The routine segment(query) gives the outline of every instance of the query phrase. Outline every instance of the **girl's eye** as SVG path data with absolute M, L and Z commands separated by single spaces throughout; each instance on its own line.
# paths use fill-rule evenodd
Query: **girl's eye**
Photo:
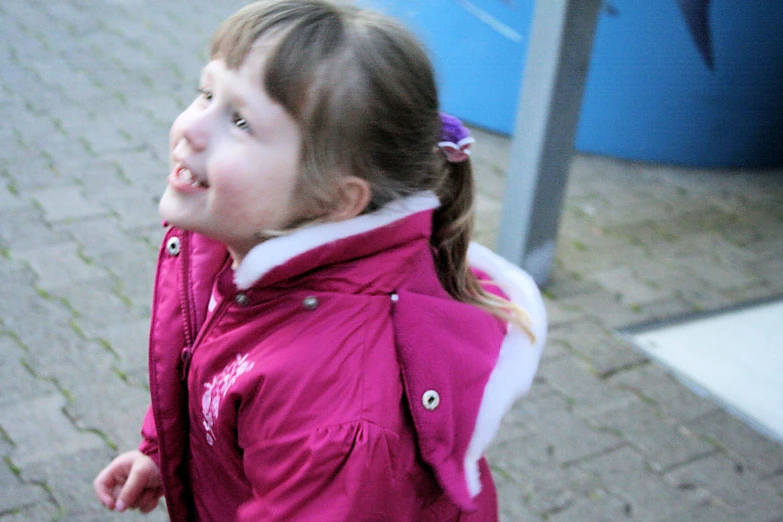
M 200 93 L 200 97 L 207 101 L 211 100 L 213 96 L 212 92 L 208 89 L 204 88 L 199 88 L 198 92 Z
M 236 127 L 244 131 L 250 131 L 250 127 L 249 124 L 245 118 L 238 114 L 235 114 L 232 121 Z

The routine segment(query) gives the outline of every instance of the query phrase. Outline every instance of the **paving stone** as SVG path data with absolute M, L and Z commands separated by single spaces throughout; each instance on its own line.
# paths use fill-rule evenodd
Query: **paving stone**
M 545 450 L 552 455 L 553 461 L 566 465 L 582 460 L 590 456 L 608 451 L 624 444 L 624 441 L 613 433 L 591 428 L 584 420 L 570 411 L 569 402 L 557 394 L 546 394 L 535 399 L 531 399 L 524 402 L 524 409 L 529 419 L 527 424 L 536 432 L 538 436 L 546 438 L 547 442 L 544 446 Z
M 630 520 L 630 515 L 627 511 L 629 505 L 603 492 L 597 492 L 586 498 L 578 498 L 571 504 L 563 508 L 562 510 L 547 517 L 547 522 L 601 521 L 610 522 L 625 520 Z
M 640 316 L 638 323 L 648 323 L 661 322 L 692 314 L 696 311 L 692 303 L 687 302 L 686 300 L 679 297 L 672 297 L 665 299 L 644 304 L 634 308 L 634 312 Z M 634 325 L 625 325 L 629 327 Z
M 78 333 L 73 328 L 69 322 L 53 330 L 48 329 L 25 331 L 18 333 L 18 337 L 30 348 L 22 357 L 22 364 L 32 369 L 37 377 L 53 379 L 58 383 L 58 389 L 63 387 L 67 388 L 66 384 L 73 379 L 84 379 L 82 377 L 92 364 L 90 357 L 97 358 L 111 358 L 110 354 L 103 348 L 95 349 Z
M 4 211 L 14 211 L 26 207 L 27 203 L 18 196 L 8 190 L 8 185 L 0 180 L 0 208 L 4 209 Z
M 126 150 L 137 144 L 127 138 L 129 137 L 120 132 L 117 127 L 101 121 L 97 121 L 85 126 L 76 135 L 84 139 L 89 144 L 89 148 L 99 154 L 113 151 Z M 106 110 L 115 110 L 109 103 Z
M 34 397 L 11 404 L 6 404 L 0 411 L 0 425 L 14 442 L 14 449 L 11 454 L 11 460 L 25 472 L 28 465 L 43 462 L 47 462 L 61 455 L 84 450 L 104 447 L 104 443 L 96 434 L 78 431 L 64 414 L 63 409 L 67 401 L 60 393 Z
M 771 286 L 768 281 L 760 281 L 759 283 L 744 287 L 734 288 L 730 290 L 722 292 L 722 295 L 732 303 L 727 307 L 731 308 L 753 304 L 758 302 L 781 297 L 780 288 Z
M 751 266 L 753 270 L 759 277 L 770 289 L 770 294 L 775 295 L 773 294 L 783 286 L 783 256 L 778 258 L 766 259 L 752 263 Z
M 783 474 L 783 446 L 758 433 L 745 423 L 722 409 L 717 409 L 691 421 L 687 425 L 693 432 L 698 433 L 717 443 L 744 466 L 752 470 L 764 478 L 775 475 Z
M 623 237 L 608 235 L 595 226 L 583 226 L 579 229 L 568 234 L 562 233 L 562 238 L 557 244 L 556 259 L 568 267 L 578 267 L 579 273 L 587 279 L 589 274 L 618 267 L 624 264 L 622 260 L 642 258 L 649 255 L 646 249 L 633 244 Z M 569 226 L 568 216 L 564 216 L 562 230 Z
M 23 150 L 19 155 L 7 161 L 7 171 L 10 176 L 13 187 L 22 197 L 29 197 L 29 193 L 47 188 L 51 189 L 69 187 L 73 182 L 57 170 L 52 160 L 40 153 Z M 38 119 L 34 125 L 38 125 L 46 120 Z
M 23 400 L 32 396 L 55 394 L 57 390 L 52 382 L 37 378 L 20 362 L 24 351 L 17 342 L 7 336 L 0 335 L 0 381 L 3 385 L 0 389 L 0 407 Z
M 10 298 L 0 299 L 0 321 L 5 332 L 16 340 L 27 350 L 25 354 L 47 355 L 47 347 L 56 346 L 75 335 L 70 326 L 73 314 L 62 302 L 52 299 L 47 299 L 38 295 L 31 286 L 14 295 L 16 299 Z M 15 285 L 7 285 L 9 290 L 19 288 Z M 7 295 L 6 291 L 0 290 L 0 296 Z
M 498 500 L 500 511 L 500 522 L 543 522 L 544 519 L 538 516 L 524 501 L 524 492 L 523 487 L 512 479 L 500 473 L 493 470 L 494 479 L 498 496 Z
M 159 223 L 154 226 L 135 229 L 128 229 L 127 232 L 132 233 L 146 244 L 150 249 L 153 255 L 157 256 L 160 247 L 164 236 L 165 230 Z
M 118 219 L 112 216 L 89 219 L 58 225 L 57 230 L 68 233 L 79 245 L 84 256 L 94 262 L 99 262 L 99 258 L 105 255 L 124 251 L 129 244 L 129 235 L 121 229 Z
M 31 205 L 23 208 L 4 210 L 0 209 L 0 239 L 11 251 L 18 250 L 25 250 L 43 246 L 62 243 L 70 239 L 65 235 L 52 230 L 51 226 L 44 221 L 42 212 Z
M 50 501 L 45 501 L 29 506 L 22 507 L 22 508 L 0 513 L 0 521 L 5 522 L 13 522 L 50 521 L 59 520 L 63 514 L 60 508 Z
M 644 321 L 645 317 L 640 310 L 632 308 L 621 302 L 621 296 L 603 289 L 589 294 L 581 294 L 561 299 L 557 302 L 561 307 L 568 310 L 577 311 L 583 316 L 585 321 L 599 322 L 613 329 L 625 327 Z M 568 322 L 578 323 L 584 322 L 577 320 Z
M 643 402 L 627 406 L 623 411 L 613 411 L 591 416 L 590 421 L 595 427 L 620 432 L 623 439 L 628 441 L 641 451 L 647 464 L 658 472 L 715 452 L 715 446 L 710 444 L 684 426 L 661 414 L 659 409 Z
M 539 375 L 534 378 L 534 382 L 529 393 L 518 400 L 516 402 L 505 416 L 501 424 L 499 432 L 493 441 L 493 444 L 501 444 L 510 440 L 517 440 L 522 437 L 533 434 L 536 430 L 535 425 L 537 424 L 536 413 L 540 402 L 548 400 L 548 395 L 556 394 L 544 377 Z
M 77 283 L 60 286 L 55 290 L 58 295 L 66 296 L 70 307 L 75 311 L 73 322 L 81 334 L 88 338 L 94 338 L 99 330 L 116 321 L 118 317 L 126 316 L 131 314 L 131 305 L 119 297 L 113 289 L 116 285 L 114 278 L 105 276 L 92 280 L 89 284 Z
M 7 461 L 0 466 L 0 520 L 4 520 L 3 514 L 22 510 L 27 507 L 39 503 L 44 503 L 48 500 L 48 496 L 42 487 L 32 484 L 24 483 L 11 469 Z
M 156 247 L 152 248 L 147 242 L 147 234 L 141 235 L 134 231 L 121 231 L 117 217 L 108 219 L 88 220 L 75 223 L 71 223 L 64 227 L 79 243 L 81 253 L 94 265 L 102 268 L 111 277 L 106 283 L 104 291 L 111 293 L 111 300 L 120 299 L 131 307 L 137 315 L 148 315 L 152 296 L 152 288 L 157 252 L 157 243 L 161 234 L 159 225 L 154 227 Z
M 541 362 L 554 359 L 565 356 L 569 356 L 571 354 L 566 344 L 560 341 L 555 341 L 551 342 L 547 340 L 545 347 L 542 353 Z
M 736 522 L 739 520 L 755 520 L 751 518 L 744 518 L 733 512 L 724 505 L 709 498 L 682 506 L 676 506 L 664 516 L 656 519 L 656 522 L 669 522 L 673 521 L 682 522 Z
M 97 260 L 102 266 L 106 266 L 108 271 L 112 273 L 117 283 L 112 292 L 119 296 L 130 305 L 136 316 L 146 317 L 150 315 L 152 299 L 155 254 L 150 253 L 143 245 L 137 245 L 136 247 L 125 252 L 118 252 L 106 253 Z
M 632 367 L 647 361 L 645 357 L 633 349 L 626 343 L 599 324 L 592 320 L 579 320 L 564 325 L 551 328 L 547 338 L 552 342 L 561 341 L 568 345 L 570 350 L 589 363 L 599 376 L 606 376 L 622 369 Z
M 647 363 L 618 373 L 610 377 L 608 381 L 611 385 L 625 389 L 636 394 L 644 401 L 648 401 L 661 409 L 664 414 L 680 421 L 691 421 L 716 410 L 719 408 L 715 403 L 706 398 L 701 397 L 678 381 L 668 371 L 653 363 Z
M 103 157 L 117 167 L 125 179 L 135 187 L 143 188 L 145 193 L 151 196 L 160 196 L 165 188 L 166 184 L 166 178 L 169 172 L 168 157 L 162 159 L 158 157 L 154 150 L 147 146 L 135 149 L 103 155 Z M 168 128 L 157 128 L 155 134 L 144 133 L 145 139 L 150 143 L 159 143 L 168 144 Z
M 108 324 L 102 328 L 98 328 L 95 332 L 96 338 L 106 342 L 113 353 L 117 354 L 118 358 L 116 364 L 119 369 L 125 373 L 138 372 L 146 373 L 148 365 L 147 363 L 149 330 L 149 318 L 132 319 Z
M 35 275 L 31 268 L 21 261 L 1 255 L 0 256 L 0 279 L 3 283 L 0 287 L 0 300 L 5 299 L 11 300 L 15 296 L 24 297 L 33 293 L 32 288 L 35 281 Z
M 75 186 L 70 187 L 61 187 L 54 189 L 50 189 L 33 192 L 31 196 L 37 200 L 44 210 L 48 221 L 53 222 L 86 218 L 108 213 L 105 209 L 92 203 L 83 197 L 81 187 Z
M 566 398 L 573 411 L 582 416 L 589 417 L 606 412 L 615 412 L 632 408 L 640 403 L 639 397 L 625 390 L 606 385 L 605 381 L 599 378 L 584 361 L 571 357 L 560 357 L 553 360 L 542 361 L 539 370 L 539 375 Z
M 736 304 L 731 291 L 725 292 L 710 286 L 703 281 L 701 287 L 698 289 L 687 290 L 682 292 L 682 299 L 692 304 L 694 310 L 698 312 L 707 312 L 720 310 L 728 308 Z
M 598 283 L 607 290 L 622 295 L 621 303 L 622 302 L 631 306 L 644 304 L 663 299 L 669 296 L 669 292 L 657 288 L 652 285 L 646 283 L 627 266 L 622 266 L 599 272 L 590 275 L 590 278 Z
M 598 285 L 594 282 L 575 277 L 573 274 L 569 274 L 564 271 L 561 266 L 555 265 L 550 275 L 548 282 L 543 290 L 545 295 L 555 301 L 577 295 L 590 294 L 598 290 Z
M 92 157 L 81 155 L 72 156 L 61 155 L 57 156 L 58 167 L 82 187 L 82 196 L 94 205 L 101 206 L 104 215 L 108 213 L 102 199 L 107 194 L 111 193 L 113 198 L 131 190 L 131 183 L 127 180 L 108 156 L 104 154 L 99 157 Z
M 122 227 L 129 229 L 155 226 L 161 224 L 161 218 L 158 212 L 159 194 L 145 193 L 107 194 L 101 198 L 102 204 L 118 215 Z
M 699 491 L 679 488 L 666 482 L 658 474 L 650 472 L 641 456 L 632 449 L 626 446 L 578 464 L 580 468 L 597 476 L 608 494 L 627 504 L 623 511 L 633 520 L 644 521 L 652 521 L 675 520 L 672 514 L 683 506 L 687 506 L 691 509 L 702 504 L 705 500 Z
M 778 491 L 783 491 L 783 471 L 763 480 L 771 487 Z
M 28 262 L 38 275 L 38 286 L 50 291 L 56 288 L 77 282 L 87 283 L 106 276 L 106 272 L 88 263 L 79 255 L 77 245 L 68 243 L 48 246 L 27 250 L 14 250 L 15 256 Z
M 698 460 L 667 473 L 666 478 L 678 486 L 706 490 L 710 495 L 731 508 L 737 520 L 771 520 L 783 513 L 783 499 L 776 490 L 763 482 L 751 471 L 743 468 L 724 456 L 716 455 L 708 458 Z
M 689 266 L 695 271 L 699 272 L 699 278 L 712 288 L 720 290 L 728 290 L 760 283 L 760 278 L 751 273 L 744 265 L 731 266 L 710 264 L 704 257 L 692 257 L 682 261 L 684 265 Z
M 547 312 L 547 322 L 550 327 L 557 327 L 575 321 L 588 318 L 586 312 L 578 306 L 570 305 L 562 300 L 549 298 L 544 294 L 545 305 Z
M 137 448 L 141 441 L 141 426 L 149 404 L 149 392 L 145 389 L 127 384 L 115 374 L 102 374 L 90 382 L 86 382 L 81 386 L 71 387 L 70 391 L 75 400 L 66 407 L 67 414 L 82 429 L 95 432 L 120 451 L 127 451 Z M 98 389 L 105 399 L 96 405 L 91 404 L 90 399 L 95 396 Z M 100 386 L 107 385 L 106 389 Z
M 493 446 L 487 453 L 487 458 L 493 470 L 494 475 L 507 478 L 517 491 L 520 498 L 530 510 L 539 515 L 544 516 L 560 511 L 582 496 L 590 495 L 600 484 L 596 477 L 577 468 L 560 466 L 548 433 L 543 436 L 534 434 L 515 440 L 510 440 Z
M 76 373 L 60 375 L 59 380 L 63 388 L 67 390 L 69 401 L 64 410 L 73 423 L 80 429 L 96 432 L 122 450 L 136 448 L 140 442 L 140 427 L 149 404 L 149 391 L 145 388 L 126 382 L 125 375 L 118 369 L 114 358 L 105 356 L 100 346 L 90 343 L 90 350 L 83 350 L 84 356 L 90 367 L 90 379 L 85 379 Z M 97 402 L 93 399 L 98 391 L 103 399 Z

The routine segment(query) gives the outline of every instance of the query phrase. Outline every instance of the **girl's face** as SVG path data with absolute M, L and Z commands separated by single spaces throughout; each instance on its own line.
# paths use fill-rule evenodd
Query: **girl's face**
M 227 246 L 237 265 L 251 248 L 262 241 L 264 230 L 284 228 L 305 214 L 295 190 L 299 166 L 301 138 L 298 125 L 282 107 L 269 98 L 261 84 L 265 54 L 263 46 L 257 43 L 239 70 L 229 70 L 221 60 L 214 60 L 207 64 L 202 73 L 199 96 L 175 121 L 170 132 L 170 154 L 171 172 L 159 207 L 162 217 L 174 226 L 200 233 L 220 241 Z

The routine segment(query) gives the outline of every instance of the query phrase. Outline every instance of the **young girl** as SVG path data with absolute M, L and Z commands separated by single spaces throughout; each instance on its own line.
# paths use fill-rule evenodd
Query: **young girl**
M 171 171 L 159 210 L 169 224 L 157 266 L 150 338 L 151 407 L 145 419 L 141 448 L 118 457 L 98 475 L 93 486 L 107 509 L 151 511 L 164 493 L 171 520 L 254 521 L 496 521 L 496 492 L 483 454 L 512 402 L 530 387 L 544 340 L 545 314 L 538 290 L 526 274 L 477 245 L 469 246 L 473 193 L 467 131 L 456 119 L 440 114 L 433 72 L 428 58 L 410 34 L 383 16 L 322 0 L 273 0 L 248 5 L 225 22 L 213 37 L 210 62 L 204 67 L 198 97 L 176 120 L 171 130 Z

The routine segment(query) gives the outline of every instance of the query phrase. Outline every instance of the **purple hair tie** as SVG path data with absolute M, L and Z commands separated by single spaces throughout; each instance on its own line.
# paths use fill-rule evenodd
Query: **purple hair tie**
M 466 161 L 469 157 L 470 153 L 470 145 L 476 141 L 471 137 L 469 131 L 462 123 L 459 119 L 449 114 L 441 112 L 440 115 L 442 126 L 438 146 L 445 154 L 448 162 L 453 163 L 458 163 Z

